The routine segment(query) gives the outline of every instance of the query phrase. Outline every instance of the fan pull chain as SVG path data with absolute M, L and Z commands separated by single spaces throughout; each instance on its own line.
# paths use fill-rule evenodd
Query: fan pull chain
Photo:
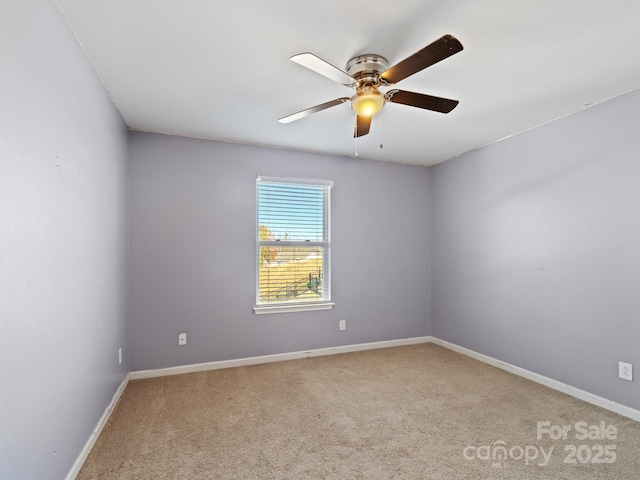
M 382 136 L 382 110 L 379 114 L 379 122 L 380 140 L 379 149 L 381 150 L 383 149 Z
M 356 120 L 355 131 L 355 135 L 354 139 L 355 145 L 355 152 L 354 157 L 358 159 L 358 123 Z

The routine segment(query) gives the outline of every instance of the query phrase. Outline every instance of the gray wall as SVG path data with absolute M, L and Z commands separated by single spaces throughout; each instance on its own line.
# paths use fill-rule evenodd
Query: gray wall
M 52 0 L 1 0 L 0 11 L 0 221 L 0 477 L 8 479 L 60 479 L 66 476 L 127 372 L 128 364 L 118 367 L 117 348 L 126 346 L 126 181 L 127 132 L 120 117 Z
M 131 133 L 131 241 L 131 326 L 132 371 L 325 347 L 428 335 L 430 322 L 430 191 L 430 172 L 428 168 L 305 153 L 143 133 Z M 332 293 L 336 306 L 330 311 L 257 315 L 252 312 L 255 304 L 255 186 L 256 174 L 333 180 L 332 201 Z M 178 333 L 188 332 L 188 345 L 177 346 Z M 338 320 L 347 319 L 347 331 L 338 331 Z
M 640 408 L 640 381 L 631 383 L 617 378 L 619 360 L 633 363 L 640 375 L 640 139 L 640 91 L 635 91 L 434 167 L 432 172 L 433 196 L 433 280 L 432 332 L 435 336 L 635 408 Z

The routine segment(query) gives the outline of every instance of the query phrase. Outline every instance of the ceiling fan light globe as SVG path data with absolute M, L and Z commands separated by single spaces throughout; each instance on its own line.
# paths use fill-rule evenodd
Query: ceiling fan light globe
M 385 98 L 378 92 L 370 92 L 368 93 L 358 94 L 351 99 L 351 108 L 355 111 L 358 116 L 365 117 L 371 117 L 377 114 L 382 108 L 385 102 Z

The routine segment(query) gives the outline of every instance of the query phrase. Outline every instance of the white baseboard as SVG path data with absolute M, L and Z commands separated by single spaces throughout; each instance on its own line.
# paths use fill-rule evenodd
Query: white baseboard
M 286 353 L 252 357 L 211 362 L 166 368 L 149 370 L 135 371 L 130 373 L 130 379 L 141 379 L 205 371 L 226 368 L 259 364 L 330 355 L 384 348 L 402 346 L 423 343 L 428 343 L 432 341 L 432 337 L 426 336 L 392 340 L 341 346 Z
M 530 380 L 597 406 L 640 422 L 640 411 L 615 402 L 585 391 L 564 383 L 507 363 L 494 358 L 457 345 L 431 336 L 433 343 L 472 358 Z
M 74 480 L 79 473 L 90 452 L 97 440 L 119 400 L 127 385 L 129 380 L 129 374 L 127 374 L 125 378 L 115 392 L 111 401 L 105 410 L 98 423 L 83 448 L 67 476 L 65 480 Z

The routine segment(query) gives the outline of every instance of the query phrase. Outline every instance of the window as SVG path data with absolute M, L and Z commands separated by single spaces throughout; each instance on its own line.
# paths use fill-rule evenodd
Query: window
M 325 181 L 280 178 L 257 176 L 257 230 L 256 234 L 257 256 L 257 299 L 255 313 L 263 313 L 325 309 L 332 308 L 330 288 L 330 190 L 333 182 Z

